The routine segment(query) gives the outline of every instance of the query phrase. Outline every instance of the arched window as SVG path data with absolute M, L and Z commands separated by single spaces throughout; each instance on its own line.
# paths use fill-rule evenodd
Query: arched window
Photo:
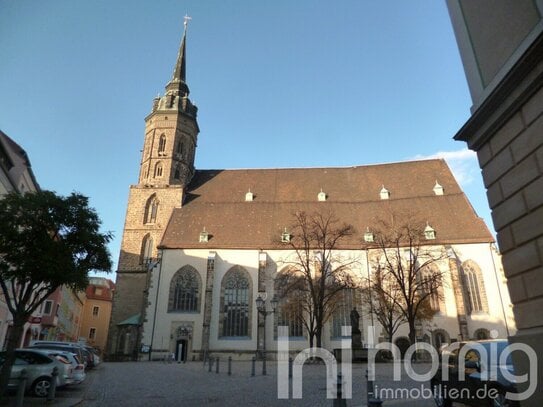
M 356 290 L 352 289 L 343 289 L 338 295 L 336 307 L 332 315 L 331 334 L 331 338 L 339 338 L 343 336 L 342 327 L 345 326 L 351 326 L 351 311 L 356 308 L 358 313 L 361 309 L 359 296 Z M 363 331 L 362 326 L 358 326 L 362 333 Z
M 288 326 L 289 337 L 303 337 L 304 333 L 302 315 L 303 309 L 304 293 L 292 288 L 296 283 L 291 280 L 292 275 L 287 276 L 287 273 L 292 273 L 296 271 L 285 270 L 280 272 L 276 277 L 274 283 L 274 289 L 279 301 L 278 306 L 274 315 L 275 322 L 274 326 L 275 330 L 275 335 L 277 335 L 277 326 Z
M 176 272 L 171 281 L 170 286 L 168 308 L 168 312 L 193 312 L 198 311 L 199 304 L 200 282 L 200 277 L 197 271 L 192 266 L 185 266 Z
M 163 155 L 165 153 L 166 143 L 166 137 L 163 133 L 160 137 L 159 141 L 158 150 L 159 155 Z
M 221 308 L 222 314 L 220 331 L 222 337 L 246 337 L 250 336 L 249 324 L 251 307 L 249 306 L 251 298 L 250 291 L 250 275 L 241 267 L 235 266 L 227 272 L 222 281 L 221 287 L 222 295 Z
M 176 152 L 180 157 L 181 159 L 183 152 L 183 144 L 181 140 L 180 139 L 177 143 Z
M 159 203 L 158 199 L 154 193 L 147 201 L 145 209 L 144 218 L 144 222 L 145 224 L 150 223 L 155 223 L 157 218 Z
M 145 235 L 142 241 L 140 256 L 140 264 L 147 264 L 151 261 L 152 257 L 153 249 L 153 238 L 149 235 L 151 234 L 146 234 L 148 235 Z
M 175 168 L 174 177 L 176 179 L 180 179 L 180 167 L 178 164 Z
M 470 312 L 488 312 L 488 306 L 486 300 L 486 293 L 484 287 L 484 282 L 481 271 L 478 265 L 470 259 L 461 265 L 464 273 L 464 287 L 468 300 Z
M 434 311 L 439 312 L 441 309 L 443 296 L 442 281 L 442 277 L 440 272 L 435 265 L 429 265 L 424 268 L 419 275 L 420 277 L 420 284 L 421 290 L 423 295 L 427 295 L 430 307 Z
M 161 162 L 157 162 L 155 166 L 154 173 L 154 177 L 157 178 L 162 177 L 163 173 L 163 167 Z

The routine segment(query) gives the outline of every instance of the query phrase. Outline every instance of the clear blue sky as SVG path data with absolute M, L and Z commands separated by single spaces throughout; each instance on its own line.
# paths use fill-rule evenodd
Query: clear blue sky
M 183 17 L 187 12 L 193 19 L 189 26 L 187 50 L 187 79 L 193 101 L 198 105 L 200 132 L 196 160 L 197 168 L 250 168 L 358 165 L 399 161 L 423 157 L 445 156 L 474 207 L 492 229 L 486 197 L 475 155 L 467 151 L 465 144 L 451 139 L 468 118 L 471 102 L 456 43 L 444 0 L 392 1 L 349 0 L 335 1 L 298 0 L 244 1 L 169 0 L 147 1 L 0 0 L 0 128 L 27 150 L 41 187 L 66 195 L 74 190 L 87 195 L 103 220 L 104 229 L 116 233 L 111 249 L 115 262 L 118 258 L 129 185 L 137 182 L 145 116 L 150 112 L 153 97 L 162 92 L 172 73 L 183 28 Z

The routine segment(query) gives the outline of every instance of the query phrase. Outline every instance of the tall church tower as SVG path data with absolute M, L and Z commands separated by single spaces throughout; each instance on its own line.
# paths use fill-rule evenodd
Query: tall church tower
M 167 84 L 163 96 L 158 96 L 154 99 L 151 112 L 145 119 L 145 135 L 139 174 L 138 184 L 130 186 L 129 196 L 117 273 L 116 291 L 114 296 L 107 351 L 111 357 L 117 356 L 127 358 L 137 355 L 141 334 L 141 328 L 147 303 L 147 284 L 151 270 L 157 265 L 157 248 L 173 209 L 182 205 L 185 189 L 194 174 L 194 161 L 199 129 L 197 121 L 197 107 L 189 100 L 189 88 L 186 82 L 186 41 L 188 17 L 185 17 L 184 30 L 179 51 L 172 78 Z

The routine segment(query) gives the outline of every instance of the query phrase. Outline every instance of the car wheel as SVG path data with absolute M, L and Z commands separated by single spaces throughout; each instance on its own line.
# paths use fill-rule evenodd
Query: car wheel
M 505 391 L 501 389 L 498 389 L 498 392 L 496 397 L 492 399 L 491 403 L 490 404 L 491 407 L 512 407 L 516 405 L 510 400 L 505 397 Z
M 33 383 L 32 388 L 32 392 L 35 396 L 40 397 L 47 397 L 50 386 L 50 378 L 46 377 L 40 377 Z

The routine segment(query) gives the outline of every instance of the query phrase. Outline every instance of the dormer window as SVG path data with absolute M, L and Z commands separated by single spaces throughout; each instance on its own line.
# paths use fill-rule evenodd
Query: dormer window
M 374 242 L 374 236 L 372 232 L 367 228 L 365 233 L 364 234 L 364 241 L 370 243 Z
M 380 199 L 383 200 L 388 200 L 390 197 L 390 193 L 383 185 L 381 190 L 380 193 Z
M 326 193 L 321 189 L 319 193 L 318 194 L 318 201 L 321 202 L 326 201 L 327 197 Z
M 439 184 L 437 180 L 436 179 L 435 187 L 434 185 L 433 191 L 435 195 L 442 195 L 444 194 L 444 190 L 442 186 Z
M 246 193 L 245 197 L 245 201 L 249 202 L 254 200 L 254 195 L 250 190 Z
M 434 229 L 427 223 L 427 224 L 424 230 L 424 233 L 426 240 L 435 240 L 436 238 L 436 233 Z
M 202 243 L 207 243 L 209 240 L 209 234 L 204 227 L 203 231 L 201 232 L 200 233 L 199 238 L 199 242 Z
M 290 234 L 287 230 L 287 228 L 286 227 L 281 235 L 281 242 L 284 243 L 289 243 L 291 239 L 291 235 Z

